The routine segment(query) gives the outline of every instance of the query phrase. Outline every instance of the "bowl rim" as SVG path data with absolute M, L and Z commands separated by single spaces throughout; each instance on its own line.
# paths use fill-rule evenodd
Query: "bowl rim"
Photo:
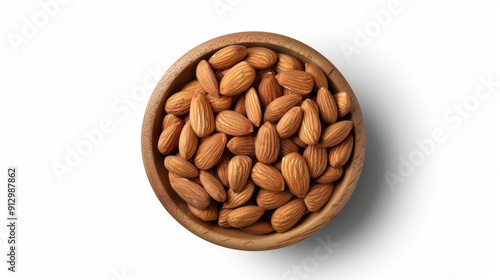
M 170 215 L 188 231 L 205 240 L 223 247 L 240 250 L 255 251 L 275 249 L 285 247 L 301 241 L 314 234 L 328 224 L 343 208 L 352 194 L 360 177 L 364 161 L 366 145 L 366 137 L 363 116 L 357 99 L 348 82 L 331 61 L 310 46 L 289 36 L 265 31 L 244 31 L 221 35 L 208 40 L 196 46 L 184 54 L 171 65 L 162 76 L 153 91 L 146 107 L 141 130 L 141 149 L 144 168 L 151 187 L 159 200 Z M 202 222 L 189 213 L 188 207 L 182 204 L 170 188 L 166 175 L 166 171 L 160 172 L 163 166 L 162 155 L 158 152 L 156 145 L 160 116 L 164 115 L 164 103 L 167 97 L 178 90 L 189 78 L 179 79 L 183 74 L 192 70 L 194 65 L 203 59 L 207 59 L 212 54 L 226 45 L 241 44 L 247 46 L 266 46 L 276 51 L 292 54 L 304 63 L 313 62 L 324 72 L 336 91 L 345 91 L 351 99 L 351 109 L 350 118 L 354 123 L 353 131 L 354 141 L 353 151 L 339 183 L 335 185 L 335 192 L 327 204 L 319 211 L 310 214 L 295 227 L 283 233 L 273 233 L 265 235 L 253 235 L 237 229 L 226 229 L 212 223 Z

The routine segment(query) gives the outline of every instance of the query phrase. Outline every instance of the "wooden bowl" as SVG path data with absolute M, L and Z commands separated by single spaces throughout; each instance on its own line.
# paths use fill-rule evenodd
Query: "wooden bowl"
M 145 112 L 142 128 L 141 145 L 144 167 L 153 190 L 161 203 L 173 218 L 192 233 L 207 241 L 229 248 L 252 251 L 275 249 L 291 245 L 305 239 L 324 227 L 339 213 L 348 201 L 356 186 L 362 169 L 365 153 L 365 128 L 361 110 L 355 95 L 348 83 L 336 67 L 326 58 L 311 47 L 295 39 L 283 35 L 265 32 L 239 32 L 218 37 L 205 42 L 197 46 L 178 59 L 166 72 L 158 83 L 151 96 Z M 220 227 L 215 223 L 204 222 L 193 216 L 182 199 L 170 188 L 167 171 L 164 166 L 164 156 L 157 149 L 157 142 L 161 131 L 162 121 L 165 114 L 164 105 L 167 97 L 179 90 L 184 84 L 194 78 L 197 63 L 203 59 L 207 59 L 218 50 L 232 44 L 240 44 L 248 47 L 261 46 L 296 57 L 303 63 L 309 62 L 318 65 L 328 77 L 330 85 L 337 91 L 344 91 L 350 96 L 352 107 L 348 117 L 353 123 L 354 148 L 350 159 L 346 164 L 343 177 L 335 182 L 335 191 L 328 203 L 320 210 L 310 213 L 291 229 L 283 233 L 273 233 L 265 235 L 256 235 L 244 232 L 238 229 Z

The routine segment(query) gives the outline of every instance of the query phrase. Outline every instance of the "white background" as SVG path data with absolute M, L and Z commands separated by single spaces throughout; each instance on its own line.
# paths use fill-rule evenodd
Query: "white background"
M 500 11 L 498 1 L 388 1 L 275 1 L 223 0 L 191 1 L 68 1 L 45 8 L 42 1 L 2 1 L 0 5 L 0 121 L 1 129 L 0 162 L 2 187 L 0 193 L 0 217 L 6 216 L 6 167 L 18 165 L 18 274 L 7 272 L 7 229 L 4 217 L 0 227 L 0 279 L 91 279 L 122 280 L 177 279 L 196 275 L 208 279 L 385 279 L 480 280 L 500 279 L 500 179 L 499 125 L 500 85 L 499 61 Z M 140 134 L 143 115 L 152 87 L 143 96 L 138 92 L 152 72 L 162 73 L 185 52 L 208 39 L 228 33 L 250 30 L 275 32 L 295 38 L 315 48 L 334 63 L 350 83 L 362 107 L 367 129 L 367 152 L 362 177 L 352 198 L 339 216 L 316 235 L 295 245 L 273 251 L 247 252 L 223 248 L 196 237 L 174 221 L 158 201 L 147 180 L 140 151 Z M 83 132 L 98 129 L 101 121 L 108 121 L 112 127 L 82 160 L 59 178 L 53 168 L 55 163 L 66 164 L 66 156 L 86 139 Z M 329 252 L 321 248 L 317 238 L 335 243 L 338 248 Z M 435 129 L 442 132 L 441 143 L 429 144 Z M 413 155 L 414 169 L 397 171 Z M 489 89 L 481 88 L 481 79 L 496 81 Z M 383 174 L 400 175 L 399 181 L 389 182 Z M 350 45 L 356 53 L 348 55 L 341 48 Z M 417 143 L 427 143 L 427 154 L 423 154 Z M 322 259 L 316 258 L 315 250 L 322 250 Z M 461 116 L 457 108 L 466 104 Z M 380 16 L 391 14 L 382 23 Z M 124 102 L 134 94 L 135 101 Z

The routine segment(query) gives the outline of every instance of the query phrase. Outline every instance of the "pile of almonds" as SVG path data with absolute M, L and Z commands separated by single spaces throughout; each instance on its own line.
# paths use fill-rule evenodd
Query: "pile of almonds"
M 334 192 L 334 184 L 342 175 L 353 148 L 352 121 L 348 119 L 351 106 L 349 96 L 344 92 L 334 92 L 321 68 L 311 63 L 303 63 L 293 56 L 263 47 L 248 47 L 241 45 L 230 45 L 219 50 L 206 60 L 197 63 L 195 77 L 166 100 L 162 131 L 158 141 L 158 150 L 165 156 L 164 164 L 169 176 L 170 186 L 186 204 L 194 216 L 206 222 L 213 222 L 224 228 L 237 228 L 253 234 L 282 233 L 292 228 L 308 213 L 320 210 L 330 199 Z

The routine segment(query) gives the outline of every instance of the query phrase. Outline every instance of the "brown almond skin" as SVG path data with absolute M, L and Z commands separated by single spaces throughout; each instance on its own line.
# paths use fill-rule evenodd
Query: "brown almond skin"
M 213 113 L 217 113 L 221 111 L 230 109 L 233 103 L 233 98 L 229 96 L 223 96 L 221 95 L 217 96 L 209 95 L 205 95 L 207 99 L 211 106 Z
M 322 175 L 314 179 L 315 182 L 325 184 L 331 183 L 337 180 L 342 176 L 343 172 L 343 167 L 334 167 L 328 166 L 325 170 Z
M 210 135 L 215 129 L 215 121 L 213 111 L 211 106 L 204 94 L 195 93 L 192 99 L 189 114 L 190 118 L 191 126 L 196 135 L 201 138 Z
M 283 177 L 280 171 L 271 165 L 260 163 L 262 162 L 256 162 L 253 167 L 250 174 L 250 177 L 254 183 L 263 189 L 270 191 L 274 191 L 277 192 L 285 190 L 285 182 Z
M 199 176 L 199 170 L 190 162 L 185 159 L 181 158 L 183 157 L 172 155 L 170 155 L 165 157 L 164 161 L 164 165 L 167 170 L 171 172 L 176 174 L 181 177 L 190 179 L 195 178 Z
M 282 53 L 278 53 L 278 57 L 276 62 L 274 68 L 277 73 L 288 70 L 304 70 L 304 68 L 301 62 L 296 58 L 290 55 Z
M 232 96 L 237 95 L 247 90 L 252 84 L 256 76 L 255 69 L 246 62 L 245 61 L 241 61 L 229 69 L 225 74 L 220 82 L 219 87 L 220 94 L 228 96 Z
M 195 71 L 196 77 L 203 89 L 210 95 L 214 96 L 218 96 L 219 94 L 219 83 L 211 67 L 207 61 L 203 60 L 198 63 Z
M 262 47 L 249 47 L 248 50 L 247 55 L 244 60 L 249 64 L 256 69 L 264 69 L 272 67 L 276 62 L 278 57 L 277 53 L 272 50 L 268 48 Z
M 281 165 L 281 171 L 285 181 L 288 188 L 295 196 L 300 197 L 304 197 L 307 193 L 309 189 L 310 175 L 309 168 L 306 161 L 303 156 L 299 153 L 294 152 L 287 155 L 282 158 Z
M 322 129 L 321 122 L 320 118 L 316 111 L 314 106 L 315 102 L 311 99 L 307 99 L 302 103 L 301 107 L 303 114 L 302 122 L 298 132 L 298 135 L 301 140 L 308 145 L 314 145 L 318 143 L 321 136 Z
M 210 57 L 208 61 L 211 67 L 217 70 L 222 70 L 227 69 L 233 66 L 245 58 L 248 50 L 246 46 L 240 45 L 234 44 L 236 45 L 230 45 L 223 48 L 219 50 Z
M 224 148 L 224 151 L 221 157 L 217 163 L 215 168 L 216 170 L 217 175 L 222 184 L 227 187 L 229 186 L 228 179 L 228 166 L 230 158 L 230 154 L 228 150 Z
M 295 152 L 299 152 L 299 148 L 290 138 L 280 139 L 280 156 L 282 156 L 282 157 L 290 153 Z
M 264 122 L 269 122 L 273 123 L 277 122 L 290 110 L 298 104 L 303 98 L 299 95 L 286 95 L 277 98 L 272 101 L 266 108 L 264 112 L 263 119 Z
M 269 72 L 263 76 L 260 83 L 257 88 L 258 96 L 262 106 L 262 108 L 266 108 L 273 100 L 283 95 L 283 89 L 276 79 L 275 75 L 271 72 Z
M 159 139 L 157 145 L 159 152 L 165 155 L 170 154 L 176 151 L 178 147 L 179 139 L 180 134 L 183 127 L 183 123 L 184 122 L 180 121 L 177 123 L 173 124 L 169 126 L 164 130 L 162 132 L 159 137 Z
M 228 176 L 229 188 L 236 192 L 240 192 L 244 187 L 249 177 L 251 171 L 252 163 L 252 159 L 247 156 L 237 155 L 230 159 L 228 167 Z
M 307 209 L 303 199 L 301 198 L 295 198 L 290 201 L 275 210 L 272 215 L 271 219 L 271 223 L 276 232 L 281 233 L 285 232 L 291 229 L 303 216 L 306 213 Z
M 328 164 L 328 152 L 326 148 L 315 145 L 310 145 L 303 151 L 303 156 L 306 161 L 309 168 L 311 178 L 317 178 L 323 173 L 326 168 Z
M 335 100 L 333 96 L 327 88 L 321 87 L 317 92 L 316 100 L 319 110 L 321 118 L 324 122 L 328 124 L 332 124 L 336 122 L 338 114 L 337 110 L 337 106 Z
M 223 186 L 219 179 L 210 172 L 204 170 L 200 170 L 202 171 L 199 171 L 199 178 L 201 182 L 201 184 L 212 198 L 216 201 L 219 202 L 223 202 L 226 200 L 227 196 L 226 191 Z
M 351 102 L 349 97 L 347 93 L 345 92 L 338 92 L 333 95 L 334 98 L 336 102 L 338 110 L 338 117 L 343 117 L 349 113 L 351 109 Z
M 341 143 L 335 146 L 330 148 L 329 153 L 328 159 L 329 163 L 332 167 L 339 167 L 345 165 L 349 159 L 351 155 L 353 147 L 353 138 L 352 134 L 349 134 Z
M 276 126 L 276 129 L 279 135 L 282 139 L 288 138 L 294 135 L 299 129 L 302 122 L 303 114 L 302 110 L 300 106 L 294 106 L 285 113 L 278 122 Z
M 179 136 L 179 149 L 178 147 L 180 157 L 184 159 L 189 160 L 193 157 L 197 149 L 199 140 L 196 134 L 192 129 L 191 125 L 189 121 L 187 121 L 184 125 Z
M 328 81 L 326 76 L 322 70 L 316 65 L 312 63 L 305 63 L 305 72 L 309 73 L 313 77 L 314 83 L 314 89 L 317 90 L 322 87 L 328 88 Z
M 257 92 L 254 87 L 252 87 L 246 91 L 245 98 L 245 109 L 248 120 L 256 127 L 259 127 L 262 120 L 262 110 L 260 101 Z
M 201 93 L 206 93 L 206 92 L 203 88 L 200 83 L 197 79 L 193 79 L 184 85 L 181 89 L 181 91 L 190 91 L 194 93 L 198 92 Z
M 211 203 L 207 207 L 203 209 L 199 209 L 189 204 L 187 204 L 188 208 L 194 216 L 200 219 L 200 220 L 208 222 L 217 220 L 218 219 L 219 211 L 217 204 L 212 199 Z
M 246 117 L 246 103 L 245 99 L 246 95 L 245 94 L 241 94 L 237 96 L 237 100 L 232 111 L 236 112 Z
M 264 214 L 265 210 L 258 206 L 250 205 L 242 206 L 231 211 L 228 215 L 227 221 L 229 225 L 236 228 L 240 228 L 248 226 L 254 223 L 259 220 L 262 215 Z
M 351 131 L 354 123 L 350 120 L 343 120 L 332 124 L 325 128 L 322 133 L 320 138 L 319 145 L 325 147 L 331 147 L 335 146 L 339 144 L 349 135 Z
M 260 189 L 257 194 L 256 199 L 256 201 L 257 205 L 265 209 L 266 210 L 270 210 L 275 209 L 285 204 L 286 203 L 294 196 L 290 191 L 286 190 L 279 192 L 269 191 L 264 189 Z
M 199 209 L 204 209 L 209 206 L 212 199 L 206 191 L 202 186 L 188 179 L 184 178 L 170 178 L 170 184 L 172 188 L 179 196 L 183 200 L 187 203 Z
M 252 133 L 254 128 L 252 124 L 246 117 L 239 113 L 231 110 L 225 110 L 218 113 L 215 119 L 215 127 L 216 131 L 224 133 L 227 135 L 236 136 L 241 136 L 246 135 Z
M 253 195 L 255 190 L 255 184 L 251 181 L 247 181 L 245 185 L 241 191 L 239 192 L 235 192 L 231 189 L 227 189 L 227 197 L 225 202 L 223 203 L 222 207 L 226 209 L 230 209 L 239 207 L 243 205 L 248 202 Z
M 296 93 L 303 95 L 309 94 L 312 90 L 314 85 L 314 81 L 312 75 L 304 71 L 300 70 L 286 70 L 277 73 L 275 78 L 282 87 L 290 89 Z
M 193 158 L 193 162 L 198 169 L 207 170 L 215 166 L 221 157 L 225 149 L 227 142 L 227 136 L 223 133 L 216 133 L 207 137 L 200 143 L 196 152 Z
M 329 201 L 334 191 L 334 185 L 331 183 L 327 184 L 314 184 L 310 189 L 308 193 L 304 198 L 304 202 L 308 210 L 312 212 L 319 210 L 322 207 Z
M 166 114 L 162 121 L 162 131 L 166 129 L 169 126 L 173 124 L 176 124 L 180 122 L 184 122 L 180 118 L 172 114 Z
M 228 141 L 227 146 L 227 147 L 232 154 L 237 155 L 255 156 L 255 141 L 256 137 L 252 135 L 249 135 L 245 136 L 237 136 L 233 137 Z
M 218 225 L 219 226 L 223 228 L 230 228 L 231 226 L 227 223 L 227 219 L 229 214 L 233 209 L 229 209 L 221 208 L 219 211 L 217 223 Z
M 268 222 L 262 221 L 258 221 L 248 226 L 240 228 L 241 230 L 251 234 L 260 235 L 268 234 L 273 232 L 275 231 L 271 224 Z
M 278 134 L 274 126 L 269 122 L 267 122 L 262 125 L 258 131 L 256 136 L 255 147 L 255 151 L 257 160 L 262 163 L 267 164 L 273 163 L 278 158 L 280 150 L 280 139 Z
M 180 91 L 173 94 L 169 97 L 167 99 L 165 103 L 164 109 L 167 114 L 171 114 L 177 116 L 181 116 L 186 114 L 189 113 L 192 97 L 194 96 L 194 92 L 190 91 Z

